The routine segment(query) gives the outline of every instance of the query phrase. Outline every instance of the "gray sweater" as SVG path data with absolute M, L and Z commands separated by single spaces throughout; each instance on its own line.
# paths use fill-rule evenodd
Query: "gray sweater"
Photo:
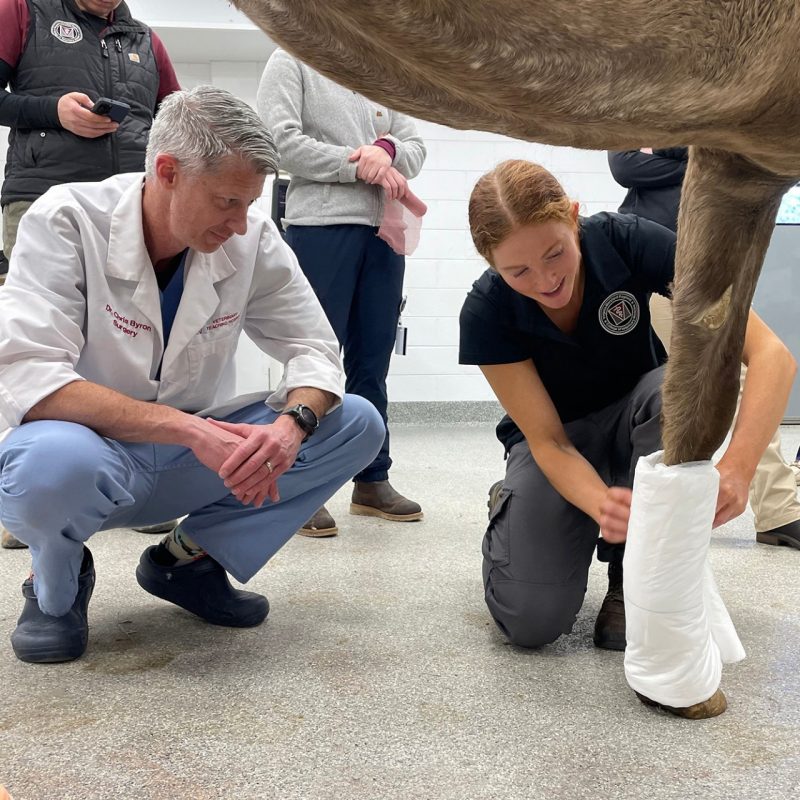
M 329 80 L 279 48 L 272 54 L 262 76 L 258 91 L 257 106 L 261 118 L 272 131 L 280 156 L 280 167 L 292 176 L 286 198 L 286 215 L 282 225 L 318 225 L 349 224 L 380 225 L 385 193 L 382 188 L 356 179 L 356 163 L 347 159 L 359 146 L 372 144 L 378 138 L 390 139 L 397 150 L 393 166 L 408 179 L 419 174 L 427 151 L 410 117 L 391 110 Z

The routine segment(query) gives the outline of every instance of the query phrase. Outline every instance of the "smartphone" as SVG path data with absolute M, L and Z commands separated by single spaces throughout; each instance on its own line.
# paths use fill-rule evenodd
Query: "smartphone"
M 132 108 L 126 103 L 103 97 L 98 99 L 90 110 L 96 114 L 110 117 L 113 122 L 121 123 Z

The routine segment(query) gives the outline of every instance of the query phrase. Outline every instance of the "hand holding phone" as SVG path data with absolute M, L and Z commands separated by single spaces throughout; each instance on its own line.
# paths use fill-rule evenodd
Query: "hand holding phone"
M 123 102 L 101 97 L 97 101 L 90 109 L 92 113 L 102 116 L 107 116 L 113 121 L 120 124 L 131 110 L 131 106 Z
M 93 102 L 91 98 L 80 92 L 70 92 L 60 97 L 58 101 L 57 110 L 59 122 L 63 128 L 78 136 L 89 138 L 96 138 L 116 131 L 119 125 L 108 118 L 91 112 Z

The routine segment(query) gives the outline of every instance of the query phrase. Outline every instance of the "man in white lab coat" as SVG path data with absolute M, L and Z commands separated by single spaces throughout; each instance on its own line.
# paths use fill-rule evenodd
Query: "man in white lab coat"
M 215 624 L 242 627 L 259 624 L 269 612 L 266 597 L 231 587 L 226 571 L 242 582 L 251 578 L 325 500 L 376 456 L 384 435 L 382 419 L 368 401 L 345 394 L 336 338 L 293 255 L 267 216 L 249 206 L 262 194 L 265 177 L 278 166 L 270 134 L 247 104 L 214 87 L 200 87 L 165 99 L 150 136 L 145 174 L 118 175 L 100 183 L 68 184 L 53 188 L 33 205 L 20 225 L 13 266 L 0 301 L 0 426 L 16 428 L 0 445 L 0 521 L 31 550 L 34 571 L 22 587 L 25 605 L 11 642 L 18 658 L 33 662 L 68 661 L 84 653 L 88 635 L 87 608 L 96 576 L 86 542 L 97 530 L 142 525 L 188 514 L 176 531 L 142 554 L 136 574 L 142 588 Z M 274 391 L 234 397 L 232 364 L 240 331 L 286 367 L 281 383 Z

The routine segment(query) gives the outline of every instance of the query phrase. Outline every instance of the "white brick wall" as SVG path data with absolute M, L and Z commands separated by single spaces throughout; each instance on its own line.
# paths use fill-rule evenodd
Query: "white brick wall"
M 489 400 L 494 397 L 476 367 L 458 366 L 458 315 L 466 292 L 486 266 L 474 250 L 467 225 L 467 200 L 472 187 L 481 174 L 506 158 L 526 158 L 543 164 L 559 177 L 568 193 L 581 203 L 583 213 L 616 208 L 625 193 L 609 175 L 605 153 L 575 150 L 522 142 L 491 134 L 473 131 L 459 131 L 420 121 L 419 127 L 428 147 L 428 158 L 422 173 L 413 183 L 414 189 L 429 205 L 418 250 L 408 261 L 406 279 L 407 305 L 403 320 L 409 328 L 408 356 L 393 358 L 389 379 L 389 394 L 393 401 Z
M 466 206 L 470 190 L 479 176 L 505 158 L 526 158 L 540 162 L 556 174 L 570 195 L 580 202 L 583 214 L 616 207 L 625 192 L 610 178 L 604 153 L 526 143 L 484 132 L 460 131 L 421 121 L 419 128 L 428 148 L 428 158 L 421 174 L 412 184 L 414 190 L 429 206 L 417 252 L 407 260 L 406 287 L 408 302 L 403 319 L 409 330 L 408 355 L 393 357 L 389 378 L 389 394 L 392 401 L 488 400 L 494 398 L 476 367 L 464 367 L 457 364 L 458 334 L 457 318 L 466 292 L 485 267 L 472 246 L 466 220 Z M 175 64 L 181 84 L 186 87 L 209 82 L 223 86 L 253 104 L 263 62 L 200 62 Z M 269 363 L 252 347 L 243 347 L 239 355 L 240 388 L 248 391 L 262 384 Z M 268 194 L 264 206 L 269 210 Z

